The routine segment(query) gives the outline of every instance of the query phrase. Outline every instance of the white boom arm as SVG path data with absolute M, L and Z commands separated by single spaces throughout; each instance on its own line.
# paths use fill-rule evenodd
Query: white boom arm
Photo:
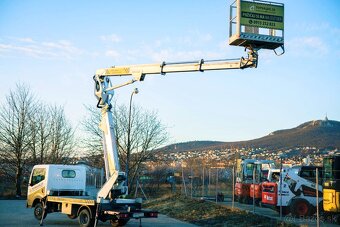
M 258 57 L 257 50 L 252 49 L 248 49 L 248 58 L 233 59 L 225 60 L 220 60 L 204 61 L 202 58 L 200 61 L 192 62 L 164 63 L 157 64 L 131 65 L 107 68 L 97 70 L 94 77 L 95 83 L 95 94 L 98 100 L 97 108 L 102 108 L 102 119 L 100 125 L 100 127 L 103 132 L 103 142 L 106 177 L 107 180 L 104 186 L 102 187 L 97 196 L 97 201 L 101 198 L 107 198 L 112 188 L 113 189 L 125 191 L 127 190 L 119 180 L 119 176 L 125 176 L 125 174 L 120 172 L 119 162 L 114 125 L 111 109 L 111 100 L 114 94 L 115 89 L 128 85 L 137 81 L 143 81 L 145 76 L 145 75 L 158 74 L 163 75 L 167 73 L 192 72 L 202 72 L 210 70 L 242 69 L 247 68 L 257 68 Z M 109 77 L 112 76 L 133 76 L 133 79 L 123 84 L 116 86 L 112 86 Z

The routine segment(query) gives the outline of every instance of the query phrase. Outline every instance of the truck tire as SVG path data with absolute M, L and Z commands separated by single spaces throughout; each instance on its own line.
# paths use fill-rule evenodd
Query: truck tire
M 312 207 L 311 206 L 308 201 L 307 201 L 303 199 L 295 199 L 297 200 L 293 200 L 290 206 L 291 213 L 293 217 L 298 217 L 296 218 L 302 217 L 311 216 L 313 211 Z
M 91 215 L 88 209 L 86 208 L 82 209 L 79 213 L 78 218 L 79 225 L 82 227 L 92 227 L 94 224 L 94 219 Z
M 127 224 L 127 222 L 131 219 L 117 219 L 113 220 L 110 220 L 111 226 L 114 227 L 123 226 Z
M 41 221 L 42 216 L 44 208 L 44 206 L 42 202 L 39 202 L 35 205 L 34 210 L 34 214 L 35 218 L 39 221 Z M 45 211 L 43 219 L 45 219 L 47 215 L 47 211 L 46 213 Z

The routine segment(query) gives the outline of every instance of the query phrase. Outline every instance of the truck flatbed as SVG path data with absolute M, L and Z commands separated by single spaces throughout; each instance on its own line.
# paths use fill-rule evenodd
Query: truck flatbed
M 95 197 L 91 196 L 48 196 L 47 199 L 48 202 L 54 202 L 67 203 L 83 205 L 94 205 L 96 204 L 96 200 Z

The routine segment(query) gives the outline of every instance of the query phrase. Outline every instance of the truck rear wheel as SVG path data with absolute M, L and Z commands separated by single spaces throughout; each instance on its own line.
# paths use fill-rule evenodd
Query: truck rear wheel
M 123 226 L 127 224 L 127 222 L 131 219 L 117 219 L 113 220 L 110 220 L 111 226 L 114 227 Z
M 79 225 L 82 227 L 92 227 L 94 224 L 94 219 L 91 215 L 88 209 L 85 208 L 83 209 L 79 212 L 78 219 Z
M 35 205 L 34 210 L 34 214 L 35 218 L 39 221 L 41 221 L 42 216 L 43 212 L 44 214 L 44 220 L 45 219 L 47 215 L 47 212 L 46 212 L 44 213 L 44 207 L 43 203 L 41 202 L 39 202 Z

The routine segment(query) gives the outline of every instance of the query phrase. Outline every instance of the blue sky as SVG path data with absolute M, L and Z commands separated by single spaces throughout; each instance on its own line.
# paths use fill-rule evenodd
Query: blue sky
M 96 100 L 93 94 L 93 82 L 92 77 L 96 69 L 117 65 L 153 63 L 172 61 L 207 59 L 237 58 L 245 55 L 243 48 L 228 46 L 228 22 L 230 1 L 221 0 L 209 1 L 191 0 L 153 1 L 149 0 L 133 1 L 48 1 L 36 0 L 32 1 L 0 0 L 0 101 L 3 102 L 6 95 L 18 82 L 28 84 L 36 96 L 47 102 L 65 106 L 66 113 L 76 127 L 85 114 L 84 104 L 96 105 Z M 171 137 L 170 143 L 194 140 L 208 140 L 231 141 L 252 139 L 263 136 L 275 130 L 294 127 L 304 122 L 324 118 L 327 112 L 329 119 L 340 120 L 340 70 L 338 64 L 340 57 L 340 0 L 319 1 L 313 0 L 281 0 L 285 5 L 285 55 L 278 57 L 271 51 L 263 50 L 259 51 L 259 65 L 257 69 L 234 70 L 214 72 L 169 74 L 165 76 L 149 76 L 142 82 L 117 90 L 116 95 L 118 102 L 128 104 L 130 94 L 136 86 L 141 92 L 134 97 L 134 102 L 148 110 L 156 110 L 162 122 L 168 126 Z M 128 78 L 112 78 L 113 83 L 121 83 Z

